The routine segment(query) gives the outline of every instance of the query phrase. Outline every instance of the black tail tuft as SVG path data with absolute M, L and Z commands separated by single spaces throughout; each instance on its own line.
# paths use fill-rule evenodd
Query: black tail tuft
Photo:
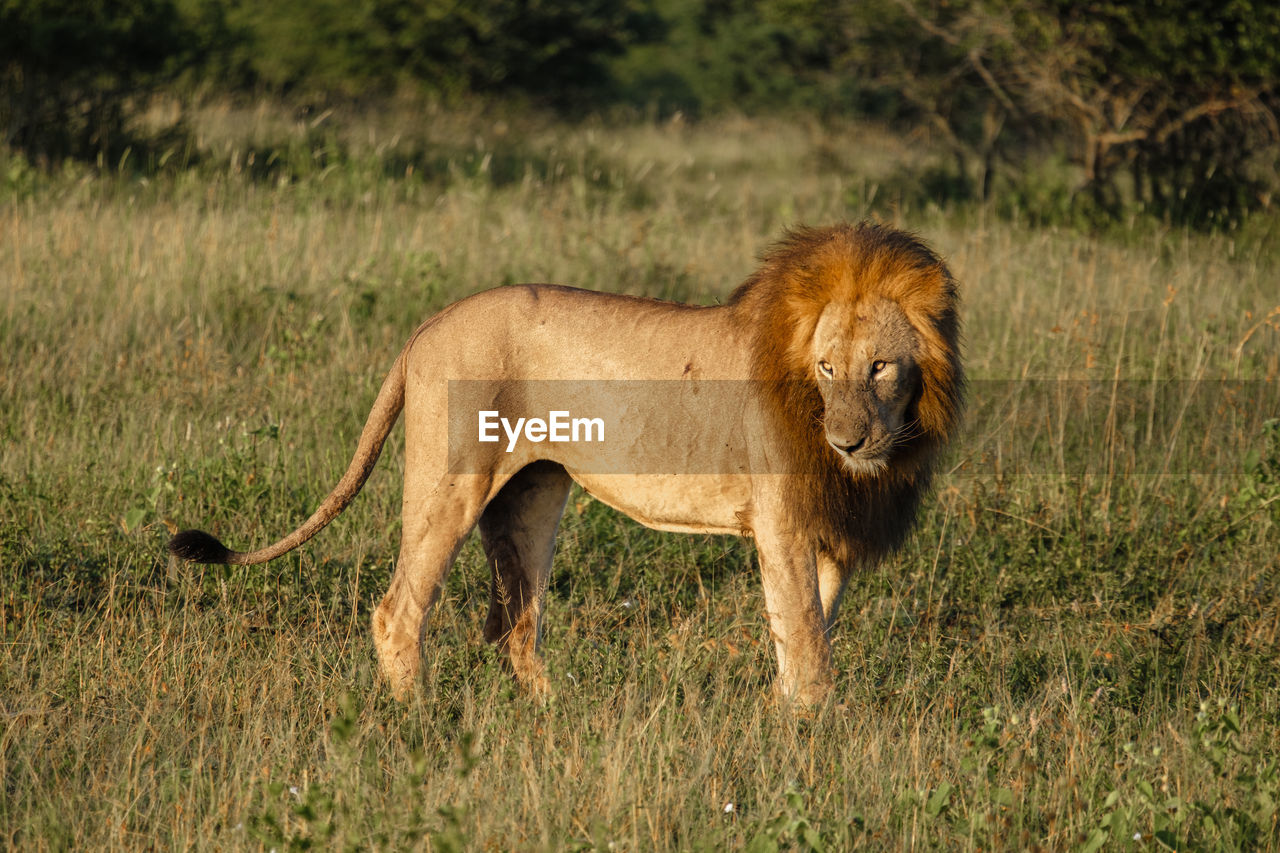
M 168 544 L 171 553 L 186 561 L 209 564 L 227 564 L 233 553 L 212 535 L 198 530 L 185 530 L 174 535 Z

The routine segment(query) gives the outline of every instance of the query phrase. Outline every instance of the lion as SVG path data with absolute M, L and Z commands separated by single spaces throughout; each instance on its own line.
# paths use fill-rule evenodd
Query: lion
M 794 229 L 761 256 L 761 266 L 719 306 L 697 306 L 548 285 L 517 285 L 480 292 L 453 304 L 422 324 L 403 347 L 374 402 L 348 470 L 310 518 L 292 533 L 258 551 L 234 552 L 206 532 L 187 530 L 174 535 L 169 548 L 178 558 L 205 563 L 257 564 L 274 559 L 308 541 L 348 505 L 364 483 L 402 409 L 406 426 L 402 542 L 390 586 L 373 615 L 373 635 L 381 671 L 397 699 L 409 697 L 418 676 L 426 619 L 465 540 L 477 525 L 491 574 L 491 600 L 484 631 L 518 681 L 537 694 L 551 689 L 539 651 L 543 611 L 557 530 L 572 483 L 639 522 L 658 530 L 742 535 L 754 539 L 777 662 L 776 692 L 807 707 L 825 700 L 834 687 L 829 636 L 847 582 L 855 570 L 873 565 L 904 543 L 940 455 L 960 422 L 963 392 L 956 282 L 940 257 L 912 234 L 877 224 Z M 595 414 L 617 415 L 600 442 L 540 440 L 566 410 L 595 405 Z M 500 413 L 507 433 L 492 438 Z

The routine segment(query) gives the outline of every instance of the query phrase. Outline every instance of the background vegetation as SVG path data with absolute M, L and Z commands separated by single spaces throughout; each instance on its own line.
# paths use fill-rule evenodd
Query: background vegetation
M 1175 12 L 1160 4 L 947 3 L 588 3 L 566 6 L 471 4 L 468 19 L 447 3 L 308 4 L 304 27 L 293 3 L 0 1 L 0 720 L 0 845 L 22 849 L 174 847 L 517 849 L 1251 849 L 1280 846 L 1280 293 L 1280 222 L 1267 206 L 1275 72 L 1272 11 L 1240 2 Z M 503 282 L 546 281 L 700 302 L 722 299 L 786 225 L 875 218 L 918 231 L 947 257 L 962 284 L 971 404 L 966 428 L 907 548 L 853 582 L 835 637 L 839 703 L 800 719 L 771 701 L 772 656 L 749 542 L 648 532 L 575 492 L 561 528 L 544 646 L 557 696 L 543 706 L 517 694 L 480 636 L 488 582 L 478 542 L 468 543 L 430 624 L 421 693 L 404 708 L 376 684 L 368 618 L 389 580 L 399 529 L 400 433 L 356 503 L 313 544 L 265 567 L 177 566 L 163 552 L 172 526 L 206 525 L 234 546 L 268 542 L 309 513 L 343 468 L 384 371 L 417 322 L 456 298 Z
M 12 175 L 0 220 L 0 632 L 0 843 L 17 848 L 399 846 L 428 839 L 433 849 L 837 849 L 869 847 L 1231 849 L 1276 845 L 1280 714 L 1280 453 L 1276 220 L 1258 216 L 1226 235 L 1140 225 L 1095 236 L 1001 218 L 995 205 L 937 207 L 892 183 L 926 151 L 870 127 L 734 118 L 603 127 L 417 105 L 400 112 L 289 119 L 267 102 L 194 115 L 199 167 L 144 176 L 83 166 Z M 562 526 L 545 645 L 557 697 L 542 707 L 517 694 L 480 637 L 488 580 L 477 542 L 467 546 L 430 625 L 421 695 L 406 709 L 376 684 L 368 618 L 389 580 L 399 527 L 399 432 L 357 503 L 313 544 L 265 567 L 236 568 L 171 565 L 163 550 L 172 525 L 203 524 L 238 546 L 269 541 L 305 516 L 343 468 L 384 370 L 417 322 L 453 299 L 503 282 L 541 280 L 699 301 L 723 298 L 786 224 L 867 216 L 917 228 L 949 258 L 964 287 L 968 366 L 974 379 L 969 426 L 904 553 L 854 581 L 835 638 L 840 704 L 800 720 L 770 700 L 773 665 L 751 545 L 738 539 L 655 534 L 575 493 Z
M 1229 226 L 1251 211 L 1272 205 L 1280 153 L 1280 6 L 1248 0 L 1094 0 L 568 0 L 557 2 L 418 0 L 282 0 L 268 4 L 228 0 L 8 0 L 0 5 L 0 146 L 43 165 L 71 157 L 116 163 L 125 151 L 166 150 L 184 135 L 191 109 L 213 97 L 273 94 L 316 111 L 351 100 L 369 107 L 395 91 L 457 102 L 479 94 L 547 106 L 577 118 L 590 113 L 704 116 L 733 112 L 803 111 L 828 117 L 870 117 L 930 136 L 950 154 L 923 174 L 938 199 L 1003 199 L 1041 220 L 1098 223 L 1141 212 L 1175 224 Z M 139 122 L 160 94 L 175 113 L 164 126 Z

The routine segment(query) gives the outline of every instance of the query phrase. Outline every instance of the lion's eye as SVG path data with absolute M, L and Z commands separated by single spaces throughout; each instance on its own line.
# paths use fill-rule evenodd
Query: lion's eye
M 880 360 L 875 360 L 872 365 L 871 368 L 873 376 L 881 373 L 887 366 L 887 362 Z
M 831 364 L 824 360 L 818 362 L 818 369 L 825 377 L 833 377 L 833 369 Z

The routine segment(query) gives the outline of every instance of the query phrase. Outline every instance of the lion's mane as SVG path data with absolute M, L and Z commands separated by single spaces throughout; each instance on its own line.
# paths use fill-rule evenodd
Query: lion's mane
M 957 285 L 942 260 L 912 234 L 868 223 L 793 230 L 761 256 L 760 269 L 732 293 L 727 304 L 748 312 L 753 322 L 752 373 L 773 438 L 790 472 L 786 504 L 795 530 L 807 530 L 821 549 L 843 564 L 853 559 L 874 560 L 901 546 L 929 485 L 940 451 L 959 426 L 965 384 L 960 359 Z M 886 469 L 871 476 L 852 473 L 831 451 L 822 432 L 823 402 L 813 372 L 810 343 L 824 307 L 831 302 L 853 303 L 874 296 L 896 301 L 919 336 L 918 388 L 906 414 L 907 435 L 894 449 Z

